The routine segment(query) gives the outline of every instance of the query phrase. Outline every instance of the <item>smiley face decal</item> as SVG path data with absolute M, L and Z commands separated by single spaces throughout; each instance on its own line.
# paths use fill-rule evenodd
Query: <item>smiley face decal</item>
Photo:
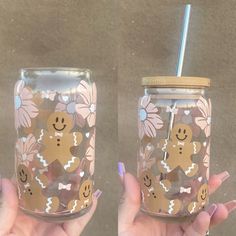
M 73 124 L 72 121 L 70 117 L 67 113 L 63 112 L 54 112 L 49 116 L 47 124 L 48 128 L 49 131 L 62 132 L 68 132 L 73 128 Z
M 80 193 L 79 193 L 80 195 L 80 199 L 86 199 L 90 197 L 92 193 L 92 181 L 88 179 L 89 180 L 84 181 L 80 187 L 80 191 L 79 189 Z
M 178 124 L 176 125 L 175 125 L 172 131 L 171 136 L 172 141 L 176 140 L 177 141 L 191 141 L 192 139 L 192 131 L 190 127 L 190 126 L 183 124 Z
M 147 188 L 151 187 L 152 183 L 152 180 L 148 173 L 145 173 L 143 176 L 143 183 Z
M 200 202 L 204 202 L 208 197 L 208 185 L 207 184 L 203 184 L 200 188 L 198 194 L 198 201 Z
M 18 182 L 19 180 L 21 184 L 22 183 L 24 184 L 28 181 L 29 177 L 29 172 L 26 166 L 21 164 L 20 164 L 17 169 L 17 176 Z

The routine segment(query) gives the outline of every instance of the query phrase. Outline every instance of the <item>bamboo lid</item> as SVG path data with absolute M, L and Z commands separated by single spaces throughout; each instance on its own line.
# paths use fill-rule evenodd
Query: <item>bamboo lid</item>
M 197 77 L 185 77 L 167 76 L 157 76 L 153 77 L 146 77 L 142 78 L 142 86 L 153 87 L 164 87 L 191 88 L 203 88 L 210 87 L 210 80 L 209 78 Z

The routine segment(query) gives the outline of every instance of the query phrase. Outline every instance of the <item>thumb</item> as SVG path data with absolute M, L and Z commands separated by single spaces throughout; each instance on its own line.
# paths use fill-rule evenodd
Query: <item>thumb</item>
M 185 236 L 205 236 L 207 231 L 208 231 L 210 225 L 210 221 L 211 217 L 206 211 L 201 211 L 203 212 L 199 213 L 193 223 L 187 227 L 185 232 L 184 235 Z
M 124 191 L 119 207 L 118 220 L 118 227 L 119 233 L 122 232 L 126 231 L 127 227 L 130 227 L 133 223 L 136 216 L 140 209 L 141 200 L 140 189 L 139 184 L 134 176 L 128 173 L 124 173 L 123 179 L 123 183 Z
M 14 223 L 17 215 L 18 205 L 18 200 L 15 186 L 12 184 L 10 180 L 6 179 L 2 179 L 1 184 L 2 196 L 0 210 L 0 235 L 4 235 L 8 233 L 10 233 L 9 232 L 13 226 Z

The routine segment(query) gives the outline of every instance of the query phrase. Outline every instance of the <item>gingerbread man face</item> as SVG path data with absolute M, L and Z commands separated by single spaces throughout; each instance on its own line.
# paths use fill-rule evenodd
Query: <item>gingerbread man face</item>
M 198 192 L 198 197 L 197 195 L 198 202 L 206 202 L 208 198 L 208 186 L 207 184 L 203 184 L 200 188 Z
M 30 177 L 30 174 L 27 167 L 24 165 L 20 164 L 17 169 L 17 178 L 20 184 L 26 184 Z
M 81 184 L 79 192 L 79 197 L 81 201 L 87 200 L 87 199 L 91 198 L 92 194 L 92 181 L 89 179 L 86 180 Z
M 51 114 L 48 119 L 47 124 L 48 131 L 63 132 L 67 133 L 68 132 L 73 128 L 73 124 L 71 119 L 69 115 L 67 113 L 63 112 L 55 112 Z
M 178 124 L 174 126 L 171 132 L 171 140 L 174 141 L 187 142 L 191 142 L 192 138 L 192 131 L 190 127 L 191 126 L 189 126 L 185 124 Z

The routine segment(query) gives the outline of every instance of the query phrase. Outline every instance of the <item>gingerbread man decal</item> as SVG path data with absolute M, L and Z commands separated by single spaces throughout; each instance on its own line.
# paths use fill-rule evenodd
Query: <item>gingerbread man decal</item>
M 90 179 L 86 179 L 81 185 L 79 189 L 79 195 L 76 199 L 72 200 L 68 203 L 68 211 L 69 209 L 71 213 L 79 211 L 85 208 L 86 208 L 91 205 L 92 201 L 93 183 Z
M 41 129 L 40 134 L 38 140 L 39 143 L 43 144 L 44 148 L 41 153 L 37 153 L 37 157 L 41 165 L 45 167 L 52 163 L 53 161 L 57 160 L 63 165 L 64 169 L 70 172 L 74 171 L 79 165 L 80 161 L 79 157 L 72 155 L 71 150 L 72 147 L 77 146 L 82 142 L 82 134 L 79 132 L 70 132 L 73 127 L 73 123 L 70 117 L 67 113 L 63 112 L 55 112 L 50 115 L 47 122 L 47 130 Z
M 19 189 L 19 197 L 22 201 L 25 209 L 33 211 L 37 210 L 41 212 L 48 213 L 55 213 L 57 210 L 59 206 L 59 201 L 58 197 L 52 196 L 54 197 L 47 197 L 43 195 L 42 191 L 45 187 L 43 183 L 37 179 L 37 175 L 34 179 L 26 166 L 22 164 L 18 166 L 17 171 L 17 178 Z M 46 182 L 46 180 L 43 181 Z
M 208 200 L 209 191 L 208 190 L 208 186 L 206 183 L 202 185 L 199 190 L 197 196 L 197 202 L 191 202 L 188 206 L 188 210 L 190 214 L 196 213 L 197 212 L 203 208 L 207 202 Z
M 178 167 L 180 167 L 188 177 L 192 177 L 197 173 L 198 169 L 198 165 L 192 162 L 191 158 L 193 154 L 197 154 L 201 148 L 201 144 L 198 142 L 192 142 L 192 131 L 190 126 L 185 124 L 178 124 L 173 127 L 171 133 L 170 140 L 165 139 L 160 141 L 159 146 L 163 151 L 168 153 L 168 157 L 167 160 L 162 160 L 158 162 L 158 167 L 161 172 L 165 174 L 169 173 Z
M 161 180 L 163 181 L 158 182 L 155 177 L 150 170 L 147 170 L 142 173 L 140 177 L 140 180 L 142 196 L 144 204 L 147 209 L 148 210 L 154 213 L 164 212 L 173 215 L 177 214 L 180 210 L 181 208 L 181 204 L 180 200 L 176 199 L 170 200 L 165 197 L 165 194 L 169 192 L 171 185 L 170 181 L 166 180 Z

